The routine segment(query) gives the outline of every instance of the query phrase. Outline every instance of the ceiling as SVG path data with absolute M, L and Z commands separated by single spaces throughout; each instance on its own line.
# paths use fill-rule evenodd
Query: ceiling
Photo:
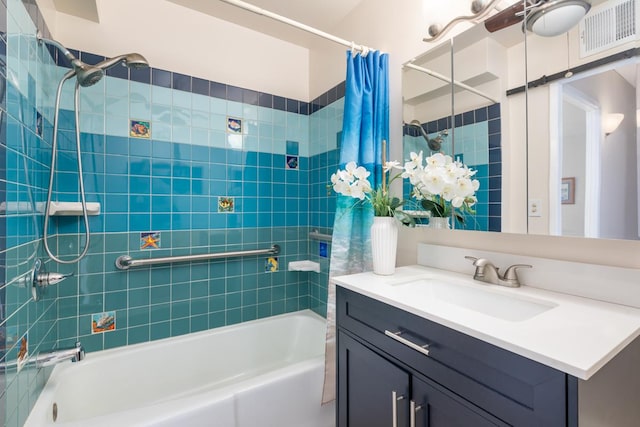
M 208 1 L 196 0 L 168 0 L 168 1 L 217 18 L 240 25 L 253 30 L 305 47 L 310 47 L 313 40 L 318 39 L 303 31 L 249 11 L 244 10 L 236 6 L 225 3 L 219 0 Z M 299 22 L 323 31 L 330 32 L 333 27 L 347 16 L 362 0 L 297 0 L 293 1 L 281 0 L 250 0 L 248 3 L 254 6 Z
M 216 18 L 224 20 L 274 37 L 304 47 L 311 47 L 312 41 L 318 39 L 306 32 L 257 14 L 226 3 L 220 0 L 165 0 L 170 2 Z M 329 32 L 364 0 L 249 0 L 247 3 L 270 12 L 277 14 L 323 31 Z M 97 0 L 53 0 L 56 11 L 99 22 Z
M 256 14 L 218 0 L 209 1 L 195 0 L 167 0 L 174 3 L 217 18 L 240 25 L 253 30 L 305 47 L 310 47 L 311 41 L 317 38 L 303 31 L 276 21 L 270 18 Z M 293 1 L 281 0 L 250 0 L 248 3 L 271 12 L 323 31 L 330 32 L 335 25 L 343 20 L 363 0 L 297 0 Z

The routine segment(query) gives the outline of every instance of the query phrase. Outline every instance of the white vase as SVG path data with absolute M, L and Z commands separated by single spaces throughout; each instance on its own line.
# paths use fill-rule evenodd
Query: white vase
M 439 229 L 450 229 L 450 217 L 430 217 L 429 220 L 429 226 L 430 228 Z
M 373 273 L 381 275 L 392 275 L 395 271 L 397 242 L 398 234 L 397 222 L 394 217 L 374 217 L 374 221 L 371 230 L 372 257 L 373 265 Z

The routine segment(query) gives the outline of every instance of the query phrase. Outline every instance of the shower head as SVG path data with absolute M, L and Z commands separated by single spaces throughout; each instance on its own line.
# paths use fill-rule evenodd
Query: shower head
M 65 47 L 60 43 L 54 40 L 43 38 L 39 32 L 36 36 L 40 42 L 44 42 L 54 46 L 61 51 L 66 58 L 70 61 L 72 68 L 75 73 L 70 73 L 66 78 L 70 78 L 75 74 L 81 87 L 87 87 L 95 84 L 103 77 L 106 70 L 121 62 L 129 68 L 143 68 L 149 66 L 148 61 L 141 55 L 137 53 L 131 53 L 122 55 L 102 61 L 95 65 L 90 65 L 83 62 L 78 59 Z
M 420 130 L 422 136 L 425 140 L 430 150 L 435 151 L 439 151 L 441 148 L 442 140 L 442 136 L 440 135 L 433 139 L 430 139 L 419 120 L 412 120 L 408 125 L 416 127 Z
M 64 46 L 55 40 L 43 38 L 39 32 L 38 32 L 36 36 L 39 42 L 49 44 L 57 48 L 69 61 L 74 72 L 66 74 L 64 79 L 71 78 L 74 74 L 76 77 L 80 86 L 87 87 L 95 84 L 105 75 L 103 70 L 94 66 L 86 64 L 78 59 Z
M 120 63 L 122 63 L 128 67 L 137 69 L 140 68 L 148 67 L 148 62 L 143 56 L 137 53 L 129 53 L 102 61 L 95 65 L 88 65 L 76 59 L 71 63 L 74 69 L 80 85 L 84 87 L 90 86 L 98 82 L 104 75 L 106 70 Z
M 91 86 L 95 84 L 104 76 L 104 72 L 102 69 L 95 66 L 89 65 L 79 60 L 74 58 L 71 62 L 72 67 L 75 72 L 79 85 L 83 87 L 87 87 Z
M 144 68 L 149 66 L 148 62 L 141 54 L 135 53 L 130 53 L 128 54 L 124 54 L 113 58 L 107 59 L 97 64 L 96 63 L 96 67 L 102 70 L 106 70 L 120 63 L 122 63 L 129 68 L 137 69 L 140 68 Z

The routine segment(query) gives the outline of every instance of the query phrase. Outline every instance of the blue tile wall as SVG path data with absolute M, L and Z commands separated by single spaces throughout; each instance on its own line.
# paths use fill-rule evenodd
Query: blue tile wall
M 0 213 L 0 294 L 4 317 L 0 318 L 2 362 L 15 359 L 20 338 L 28 333 L 30 354 L 74 343 L 79 338 L 89 352 L 173 336 L 306 308 L 325 314 L 330 246 L 323 249 L 308 237 L 313 228 L 330 234 L 336 198 L 326 191 L 326 184 L 337 167 L 344 92 L 343 82 L 309 103 L 159 69 L 132 70 L 114 66 L 98 84 L 81 90 L 80 112 L 81 147 L 88 201 L 101 202 L 102 215 L 90 218 L 91 242 L 88 255 L 76 265 L 55 265 L 42 252 L 42 207 L 46 198 L 52 142 L 53 94 L 69 63 L 53 46 L 39 45 L 33 36 L 38 28 L 46 39 L 51 36 L 34 2 L 6 0 L 7 31 L 0 34 L 0 55 L 7 60 L 6 73 L 0 73 L 3 97 L 0 104 L 0 201 L 7 201 Z M 142 257 L 263 248 L 277 242 L 282 248 L 278 272 L 267 272 L 265 256 L 155 267 L 124 272 L 115 269 L 114 260 L 121 254 Z M 6 426 L 22 426 L 50 371 L 26 368 L 19 373 L 7 371 L 0 399 L 0 415 Z M 53 194 L 58 201 L 79 201 L 74 136 L 72 85 L 68 84 L 63 92 L 60 120 L 58 165 Z M 48 290 L 40 302 L 33 302 L 27 289 L 16 286 L 28 273 L 36 258 L 44 259 L 48 271 L 75 272 L 75 276 Z M 84 244 L 83 227 L 77 218 L 53 218 L 49 244 L 62 257 L 79 254 Z M 116 331 L 91 335 L 90 314 L 113 310 L 116 314 Z M 323 273 L 287 272 L 288 261 L 311 258 L 321 263 Z M 128 133 L 129 119 L 151 120 L 151 139 L 131 138 Z M 140 232 L 160 232 L 160 249 L 140 250 Z M 227 133 L 227 116 L 243 120 L 242 134 Z M 218 197 L 234 198 L 234 212 L 218 213 Z M 91 64 L 104 60 L 103 56 L 72 50 L 74 55 Z M 298 169 L 286 169 L 286 155 L 298 156 Z
M 27 336 L 29 354 L 36 354 L 40 351 L 50 349 L 56 344 L 57 289 L 53 289 L 38 302 L 31 300 L 30 290 L 19 285 L 26 278 L 40 252 L 42 215 L 40 208 L 45 192 L 47 169 L 45 165 L 50 161 L 50 146 L 41 136 L 50 132 L 50 125 L 43 117 L 46 94 L 34 76 L 52 77 L 52 63 L 45 48 L 39 48 L 35 36 L 36 22 L 46 38 L 49 33 L 34 2 L 9 1 L 0 3 L 1 14 L 0 53 L 2 68 L 0 75 L 0 283 L 0 337 L 0 362 L 14 362 L 17 356 L 22 338 Z M 26 366 L 18 373 L 15 367 L 3 369 L 0 392 L 0 418 L 6 426 L 22 426 L 49 372 Z
M 451 117 L 445 117 L 422 124 L 430 138 L 434 138 L 443 131 L 447 131 L 447 135 L 443 136 L 442 151 L 446 153 L 453 152 L 455 158 L 462 161 L 471 168 L 477 171 L 475 176 L 480 182 L 480 189 L 476 194 L 478 201 L 475 207 L 476 215 L 465 214 L 465 224 L 456 223 L 456 228 L 462 229 L 486 231 L 501 231 L 501 211 L 502 189 L 501 180 L 502 172 L 501 149 L 501 130 L 500 103 L 488 106 L 455 115 L 453 119 L 454 127 L 451 132 Z M 424 142 L 419 129 L 413 126 L 405 125 L 403 129 L 403 153 L 407 160 L 411 151 L 424 151 Z M 410 183 L 406 180 L 403 184 L 404 198 L 409 197 L 411 190 Z M 425 156 L 430 154 L 425 152 Z

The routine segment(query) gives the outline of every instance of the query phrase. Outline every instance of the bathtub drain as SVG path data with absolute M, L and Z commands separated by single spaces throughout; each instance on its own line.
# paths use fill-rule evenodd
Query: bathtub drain
M 52 413 L 53 421 L 55 422 L 57 419 L 58 414 L 58 410 L 57 403 L 54 402 L 53 405 L 52 409 Z

